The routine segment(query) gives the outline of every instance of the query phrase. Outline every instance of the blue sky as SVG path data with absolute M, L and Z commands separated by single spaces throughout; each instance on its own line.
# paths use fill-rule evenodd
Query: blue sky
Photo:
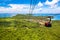
M 33 12 L 31 13 L 48 13 L 48 14 L 52 13 L 53 14 L 60 13 L 60 0 L 32 0 L 32 3 L 31 0 L 0 0 L 0 13 L 30 13 L 32 10 L 33 8 Z M 31 10 L 30 7 L 30 2 L 31 4 Z M 35 4 L 35 8 L 34 6 Z

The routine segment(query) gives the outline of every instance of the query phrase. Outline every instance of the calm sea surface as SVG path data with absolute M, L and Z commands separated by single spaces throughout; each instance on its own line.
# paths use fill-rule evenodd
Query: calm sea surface
M 54 19 L 52 20 L 60 20 L 60 14 L 33 14 L 33 16 L 54 16 Z M 0 18 L 5 17 L 11 17 L 17 14 L 5 13 L 0 13 Z

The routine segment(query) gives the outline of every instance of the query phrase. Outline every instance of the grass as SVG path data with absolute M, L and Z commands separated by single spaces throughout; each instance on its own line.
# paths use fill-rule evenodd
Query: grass
M 38 23 L 33 22 L 24 20 L 25 19 L 18 19 L 20 20 L 12 19 L 1 19 L 0 22 L 0 40 L 60 40 L 60 21 L 53 21 L 52 23 L 52 27 L 46 27 L 42 25 L 41 25 Z M 1 25 L 1 23 L 2 23 L 2 24 Z

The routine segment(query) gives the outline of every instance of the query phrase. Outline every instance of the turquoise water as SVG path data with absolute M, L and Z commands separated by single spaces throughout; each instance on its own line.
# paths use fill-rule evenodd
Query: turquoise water
M 11 17 L 17 14 L 7 13 L 0 13 L 0 18 L 7 17 Z
M 60 14 L 33 14 L 33 16 L 54 16 L 54 19 L 52 20 L 60 20 Z M 0 18 L 5 17 L 11 17 L 17 14 L 9 13 L 0 13 Z
M 54 17 L 53 20 L 60 20 L 60 14 L 32 14 L 35 16 L 53 16 Z

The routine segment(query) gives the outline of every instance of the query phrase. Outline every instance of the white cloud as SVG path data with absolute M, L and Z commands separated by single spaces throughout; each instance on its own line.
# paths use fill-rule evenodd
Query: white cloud
M 50 13 L 55 14 L 60 13 L 60 7 L 52 9 L 51 8 L 45 9 L 47 8 L 42 8 L 41 10 L 39 9 L 35 9 L 33 13 L 43 13 L 52 14 Z
M 43 12 L 50 14 L 48 13 L 55 13 L 53 14 L 60 13 L 59 9 L 60 11 L 60 7 L 55 7 L 57 8 L 49 9 L 51 8 L 45 9 L 44 9 L 40 12 L 44 13 Z
M 32 9 L 30 9 L 30 5 L 28 4 L 8 4 L 12 7 L 6 8 L 4 7 L 0 7 L 0 13 L 30 13 L 28 12 Z M 60 7 L 50 8 L 42 8 L 43 4 L 39 2 L 36 6 L 36 7 L 33 11 L 33 13 L 60 13 Z
M 43 5 L 40 1 L 36 6 L 35 4 L 35 8 L 33 5 L 34 10 L 33 8 L 33 12 L 31 9 L 32 13 L 37 13 L 39 9 L 40 10 L 41 10 Z
M 47 0 L 45 3 L 45 5 L 48 5 L 52 8 L 57 7 L 57 4 L 55 4 L 59 2 L 59 0 L 53 0 L 50 2 Z
M 42 9 L 43 5 L 44 7 L 43 3 L 39 2 L 36 6 L 35 9 Z
M 30 6 L 27 4 L 8 4 L 12 7 L 7 8 L 3 7 L 0 7 L 0 13 L 28 13 Z
M 37 5 L 37 6 L 42 7 L 43 5 L 40 1 Z

